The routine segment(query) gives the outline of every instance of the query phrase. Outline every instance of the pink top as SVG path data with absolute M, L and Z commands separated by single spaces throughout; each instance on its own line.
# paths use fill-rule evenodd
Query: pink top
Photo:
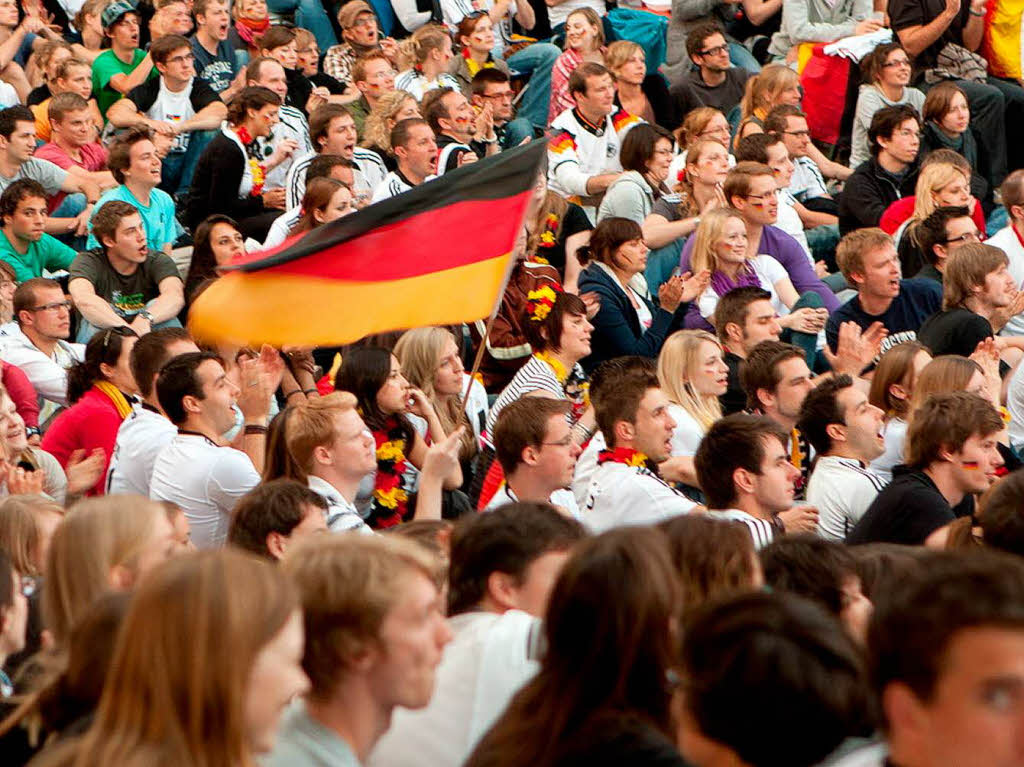
M 551 94 L 547 121 L 549 125 L 559 114 L 574 107 L 575 103 L 569 92 L 568 81 L 571 74 L 583 61 L 583 55 L 574 49 L 566 49 L 557 59 L 552 68 L 551 83 Z

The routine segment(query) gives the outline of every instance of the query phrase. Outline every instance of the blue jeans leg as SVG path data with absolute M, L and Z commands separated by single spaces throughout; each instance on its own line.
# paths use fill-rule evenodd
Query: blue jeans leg
M 527 119 L 536 127 L 542 129 L 547 128 L 547 115 L 550 98 L 551 70 L 561 51 L 555 46 L 549 43 L 535 43 L 511 55 L 506 61 L 510 68 L 527 76 L 529 80 L 518 106 L 518 114 Z
M 503 150 L 512 148 L 520 144 L 526 138 L 533 138 L 534 134 L 533 127 L 529 120 L 522 117 L 518 117 L 507 124 L 501 146 Z
M 87 204 L 86 196 L 82 193 L 73 193 L 66 196 L 50 216 L 54 218 L 74 218 L 83 212 Z M 87 237 L 77 237 L 72 233 L 67 233 L 56 236 L 60 241 L 78 250 L 84 250 L 86 245 Z
M 77 343 L 86 344 L 100 329 L 90 323 L 82 317 L 80 317 L 79 325 L 76 340 Z M 173 317 L 165 321 L 152 325 L 151 330 L 155 330 L 167 328 L 181 328 L 182 326 L 177 317 Z
M 730 42 L 729 47 L 730 61 L 735 66 L 743 68 L 754 74 L 759 73 L 762 68 L 760 64 L 751 52 L 743 44 Z
M 267 5 L 270 11 L 280 14 L 294 13 L 296 26 L 306 29 L 313 33 L 321 50 L 326 51 L 329 47 L 338 43 L 332 25 L 321 0 L 268 0 Z
M 188 192 L 191 186 L 192 178 L 200 156 L 211 139 L 216 135 L 216 131 L 193 131 L 189 137 L 189 143 L 185 152 L 173 153 L 164 158 L 162 166 L 162 177 L 160 188 L 176 199 L 181 195 Z
M 818 333 L 808 333 L 786 329 L 781 335 L 781 340 L 799 347 L 804 353 L 807 364 L 812 370 L 821 369 L 816 365 L 817 359 L 817 345 Z M 820 308 L 824 305 L 820 296 L 812 291 L 807 291 L 801 295 L 791 308 L 791 312 L 803 308 Z

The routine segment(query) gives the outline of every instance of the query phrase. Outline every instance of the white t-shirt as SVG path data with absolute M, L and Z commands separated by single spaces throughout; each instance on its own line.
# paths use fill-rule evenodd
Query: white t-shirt
M 869 469 L 886 483 L 890 482 L 892 478 L 892 469 L 896 466 L 904 463 L 904 447 L 907 429 L 907 424 L 905 420 L 898 418 L 892 418 L 884 426 L 884 440 L 885 450 L 881 456 L 876 459 L 869 465 Z M 1011 441 L 1013 434 L 1013 421 L 1011 421 Z
M 770 544 L 774 537 L 774 529 L 769 522 L 758 518 L 744 511 L 736 509 L 728 509 L 726 510 L 709 510 L 708 514 L 712 517 L 728 521 L 736 521 L 745 524 L 749 529 L 755 548 L 759 550 Z
M 493 725 L 513 697 L 536 673 L 539 667 L 537 649 L 541 632 L 541 620 L 520 611 L 512 610 L 501 614 L 473 612 L 453 616 L 448 622 L 454 636 L 444 649 L 441 661 L 436 671 L 434 691 L 429 704 L 418 711 L 396 706 L 388 730 L 377 743 L 366 763 L 366 767 L 461 767 L 485 732 Z
M 565 23 L 570 13 L 576 10 L 587 8 L 591 8 L 600 18 L 606 15 L 606 6 L 603 0 L 566 0 L 561 4 L 547 8 L 551 27 Z
M 694 456 L 705 433 L 704 429 L 691 414 L 681 406 L 671 402 L 668 406 L 668 412 L 676 423 L 676 427 L 673 431 L 671 452 L 671 456 Z
M 551 504 L 563 509 L 575 519 L 582 521 L 582 517 L 578 508 L 575 497 L 569 489 L 558 489 L 553 492 L 549 498 Z M 506 481 L 501 486 L 485 507 L 483 511 L 490 511 L 507 504 L 520 502 Z
M 792 236 L 801 246 L 813 268 L 813 259 L 806 236 L 803 223 L 795 209 L 796 200 L 787 189 L 778 189 L 778 207 L 777 220 L 775 226 Z
M 163 415 L 136 404 L 132 412 L 120 425 L 109 465 L 107 479 L 107 494 L 137 494 L 149 497 L 152 473 L 157 456 L 162 449 L 172 441 L 177 432 L 176 427 Z
M 168 89 L 164 78 L 160 77 L 159 90 L 156 99 L 152 105 L 145 113 L 148 118 L 173 124 L 187 121 L 196 115 L 191 100 L 192 83 L 194 78 L 190 79 L 187 86 L 181 92 L 174 92 Z M 191 133 L 187 131 L 182 131 L 177 134 L 169 152 L 174 153 L 184 153 L 187 149 Z
M 355 506 L 341 495 L 336 488 L 322 478 L 315 476 L 308 476 L 307 481 L 308 487 L 326 500 L 329 506 L 326 520 L 328 529 L 333 532 L 357 532 L 367 534 L 373 534 L 373 530 L 362 520 Z
M 182 508 L 190 524 L 192 542 L 200 549 L 219 547 L 225 543 L 231 514 L 237 500 L 259 484 L 261 477 L 246 454 L 231 447 L 219 446 L 202 435 L 178 433 L 160 452 L 155 461 L 150 488 L 150 498 L 170 501 Z
M 584 522 L 593 534 L 597 534 L 622 526 L 655 524 L 669 518 L 690 512 L 696 504 L 674 489 L 645 467 L 628 465 L 609 461 L 597 466 L 592 478 L 584 508 Z
M 593 435 L 578 458 L 575 468 L 573 481 L 571 486 L 578 508 L 585 508 L 590 484 L 597 466 L 598 453 L 606 449 L 606 443 L 602 433 L 599 429 Z
M 824 455 L 818 458 L 807 485 L 806 496 L 807 502 L 816 507 L 819 513 L 818 535 L 823 538 L 843 543 L 847 535 L 861 518 L 882 488 L 886 486 L 886 481 L 866 468 L 857 460 Z
M 788 315 L 789 309 L 781 300 L 775 288 L 775 284 L 783 279 L 789 279 L 789 275 L 783 266 L 772 256 L 761 254 L 748 261 L 759 281 L 762 288 L 771 294 L 771 302 L 777 313 L 781 316 Z M 712 318 L 720 297 L 709 284 L 698 300 L 698 308 L 702 317 L 707 318 Z

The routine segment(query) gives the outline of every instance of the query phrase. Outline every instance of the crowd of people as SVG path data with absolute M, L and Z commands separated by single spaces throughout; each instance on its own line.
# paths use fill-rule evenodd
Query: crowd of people
M 669 18 L 596 0 L 0 0 L 0 762 L 14 766 L 522 767 L 617 765 L 716 767 L 1024 767 L 1024 471 L 1024 146 L 1008 139 L 1024 114 L 1024 81 L 1007 74 L 1003 0 L 673 0 Z M 240 346 L 191 333 L 191 306 L 229 265 L 260 251 L 280 250 L 345 217 L 531 141 L 547 141 L 494 315 L 461 325 L 400 328 L 339 346 Z M 847 116 L 838 143 L 823 143 L 799 73 L 815 46 L 850 36 L 859 58 L 830 108 Z M 423 264 L 461 232 L 434 231 L 422 243 Z

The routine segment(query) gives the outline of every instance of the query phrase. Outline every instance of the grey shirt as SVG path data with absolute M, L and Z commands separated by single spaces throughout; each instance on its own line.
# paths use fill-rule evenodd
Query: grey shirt
M 298 700 L 287 709 L 282 717 L 273 750 L 261 760 L 263 767 L 362 767 L 350 745 L 336 733 L 311 718 L 304 701 Z
M 776 58 L 784 58 L 792 46 L 805 42 L 830 42 L 854 34 L 857 24 L 871 15 L 873 8 L 872 0 L 838 0 L 831 6 L 827 0 L 783 0 L 782 21 L 780 29 L 773 37 L 768 51 Z
M 901 98 L 894 102 L 885 97 L 879 88 L 870 84 L 862 84 L 859 89 L 853 125 L 851 153 L 849 167 L 855 168 L 870 158 L 870 150 L 868 140 L 868 131 L 872 118 L 877 111 L 885 107 L 908 103 L 921 114 L 926 95 L 915 88 L 908 86 L 904 88 Z
M 59 193 L 68 173 L 48 160 L 32 157 L 23 163 L 14 177 L 7 177 L 0 174 L 0 194 L 16 180 L 25 178 L 34 180 L 40 183 L 49 197 Z

